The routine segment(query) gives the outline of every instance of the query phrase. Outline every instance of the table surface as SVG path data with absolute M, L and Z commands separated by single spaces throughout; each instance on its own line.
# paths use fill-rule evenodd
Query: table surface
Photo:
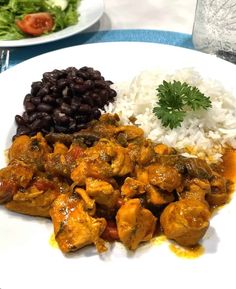
M 197 0 L 147 0 L 143 1 L 133 0 L 121 0 L 117 1 L 113 0 L 104 0 L 105 8 L 105 12 L 100 21 L 88 29 L 87 31 L 98 31 L 114 29 L 152 29 L 172 31 L 191 34 L 194 18 L 195 8 Z
M 143 1 L 131 0 L 104 0 L 104 13 L 99 21 L 81 33 L 67 38 L 44 45 L 40 45 L 15 48 L 11 49 L 10 67 L 30 58 L 50 51 L 70 46 L 90 43 L 114 41 L 136 41 L 155 42 L 179 46 L 193 49 L 191 37 L 196 3 L 197 0 L 147 0 Z

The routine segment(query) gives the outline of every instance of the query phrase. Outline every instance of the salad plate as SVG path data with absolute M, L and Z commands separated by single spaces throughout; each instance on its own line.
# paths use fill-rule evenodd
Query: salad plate
M 231 201 L 216 213 L 211 221 L 211 225 L 202 242 L 204 253 L 197 258 L 189 259 L 177 257 L 169 248 L 169 242 L 154 241 L 143 245 L 134 252 L 129 252 L 119 243 L 112 244 L 107 252 L 99 255 L 94 248 L 89 246 L 73 253 L 64 255 L 56 246 L 52 238 L 53 227 L 49 219 L 31 217 L 17 214 L 6 210 L 4 206 L 0 206 L 0 285 L 0 289 L 83 288 L 149 288 L 153 287 L 190 289 L 198 289 L 204 287 L 218 288 L 223 287 L 230 289 L 234 287 L 234 266 L 228 264 L 230 259 L 234 260 L 236 256 L 235 246 L 236 240 L 236 233 L 234 227 L 236 199 L 234 195 Z M 81 45 L 46 53 L 21 63 L 4 72 L 0 76 L 1 97 L 0 106 L 1 135 L 0 140 L 0 163 L 1 169 L 5 164 L 5 150 L 11 145 L 11 139 L 15 132 L 14 116 L 23 112 L 23 98 L 30 91 L 31 83 L 41 79 L 43 73 L 57 69 L 64 69 L 71 66 L 80 67 L 89 66 L 100 71 L 105 78 L 115 82 L 128 81 L 143 70 L 161 67 L 169 69 L 175 69 L 187 67 L 195 68 L 203 78 L 211 78 L 217 80 L 236 95 L 236 85 L 234 77 L 236 70 L 234 65 L 210 55 L 183 48 L 152 43 L 130 42 L 104 43 Z
M 70 26 L 64 29 L 50 34 L 37 37 L 28 38 L 17 40 L 0 40 L 0 47 L 18 47 L 34 45 L 47 43 L 66 38 L 72 36 L 85 30 L 94 24 L 100 19 L 103 14 L 104 10 L 104 0 L 82 0 L 78 8 L 79 16 L 79 21 L 76 25 Z

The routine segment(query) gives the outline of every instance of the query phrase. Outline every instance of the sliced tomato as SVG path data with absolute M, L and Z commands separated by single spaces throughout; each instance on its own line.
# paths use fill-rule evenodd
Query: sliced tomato
M 45 12 L 41 12 L 39 13 L 34 13 L 25 15 L 22 20 L 17 20 L 16 23 L 20 30 L 25 33 L 34 36 L 39 36 L 52 30 L 54 23 L 53 17 L 49 13 Z

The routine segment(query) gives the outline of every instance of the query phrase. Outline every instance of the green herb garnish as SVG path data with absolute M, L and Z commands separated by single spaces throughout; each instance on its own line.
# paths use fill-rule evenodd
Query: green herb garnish
M 182 83 L 179 81 L 168 82 L 164 80 L 157 89 L 159 100 L 156 107 L 154 107 L 153 112 L 161 121 L 161 122 L 164 127 L 170 127 L 170 129 L 176 128 L 180 126 L 187 112 L 186 110 L 190 109 L 194 111 L 201 109 L 205 109 L 206 110 L 212 106 L 211 103 L 210 98 L 201 93 L 197 87 L 191 86 L 186 83 L 187 82 Z

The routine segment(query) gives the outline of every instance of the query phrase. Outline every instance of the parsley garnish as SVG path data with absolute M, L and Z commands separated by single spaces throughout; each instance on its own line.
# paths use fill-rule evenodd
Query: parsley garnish
M 195 111 L 199 109 L 204 109 L 206 110 L 212 106 L 211 103 L 210 98 L 201 93 L 197 87 L 191 86 L 186 83 L 187 82 L 182 83 L 179 81 L 168 82 L 164 80 L 157 89 L 159 100 L 156 107 L 154 107 L 153 112 L 161 121 L 162 125 L 165 127 L 170 127 L 170 129 L 176 128 L 180 126 L 186 114 L 186 108 L 190 108 L 191 110 Z

